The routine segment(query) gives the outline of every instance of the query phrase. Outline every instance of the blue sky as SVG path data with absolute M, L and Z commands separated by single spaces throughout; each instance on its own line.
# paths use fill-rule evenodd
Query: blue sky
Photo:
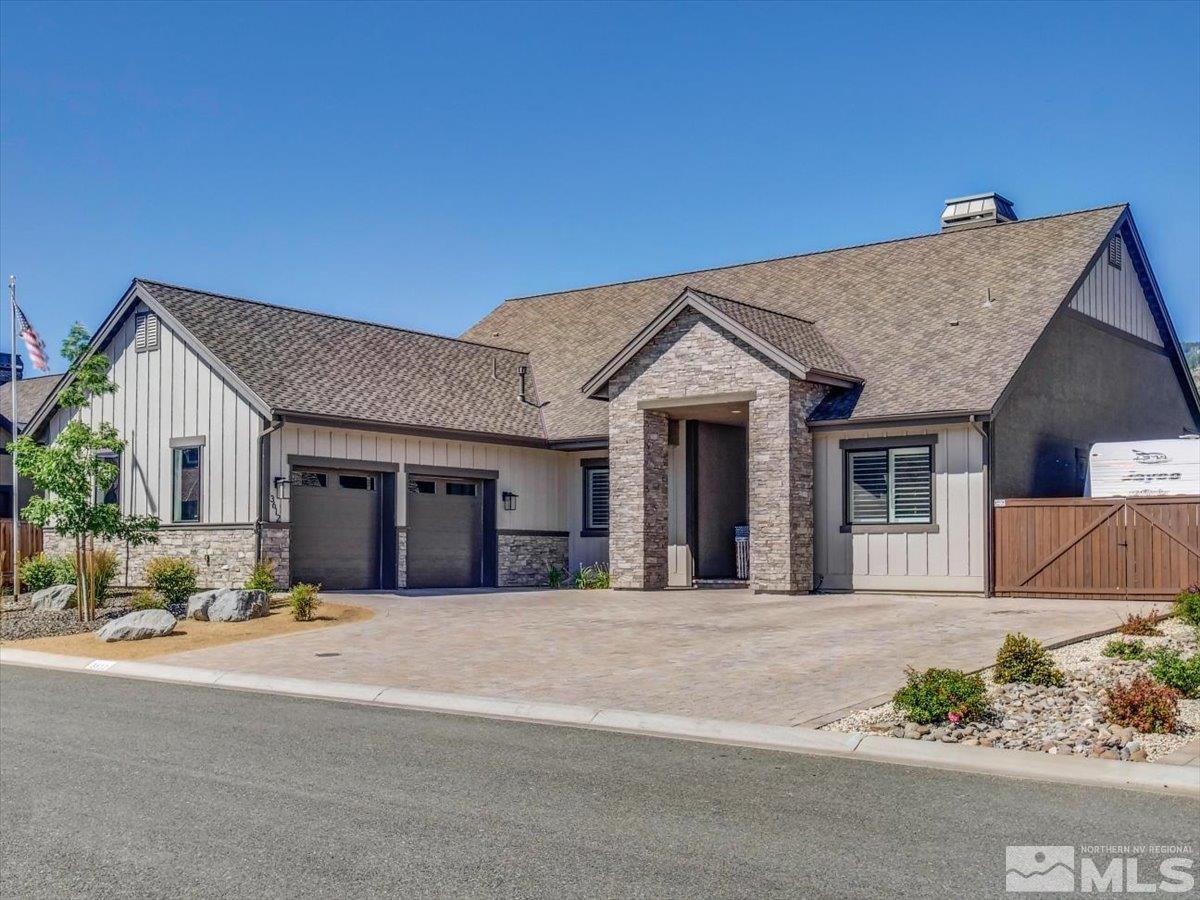
M 54 350 L 74 318 L 95 327 L 135 275 L 455 335 L 507 297 L 935 231 L 943 198 L 985 190 L 1001 190 L 1026 217 L 1129 200 L 1183 339 L 1200 339 L 1200 4 L 936 5 L 586 5 L 26 4 L 9 1 L 0 6 L 0 272 L 17 274 L 23 306 Z

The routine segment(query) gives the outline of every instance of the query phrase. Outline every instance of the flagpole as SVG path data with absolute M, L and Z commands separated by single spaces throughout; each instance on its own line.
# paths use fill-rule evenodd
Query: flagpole
M 11 332 L 10 355 L 10 380 L 11 402 L 10 410 L 13 441 L 17 439 L 20 427 L 18 422 L 16 374 L 16 344 L 17 336 L 16 313 L 16 284 L 15 275 L 10 275 L 9 283 Z M 20 536 L 19 531 L 19 478 L 15 452 L 11 454 L 12 478 L 12 554 L 13 576 L 13 595 L 14 605 L 18 603 L 20 598 L 19 567 Z

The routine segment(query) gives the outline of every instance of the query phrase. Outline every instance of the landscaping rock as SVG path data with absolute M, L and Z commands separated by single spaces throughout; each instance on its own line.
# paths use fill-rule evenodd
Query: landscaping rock
M 190 618 L 201 621 L 207 621 L 207 610 L 221 590 L 208 590 L 192 594 L 188 597 L 185 618 Z
M 32 594 L 29 603 L 29 608 L 38 611 L 59 611 L 75 607 L 75 594 L 76 586 L 72 584 L 62 584 L 45 588 Z
M 1106 635 L 1052 651 L 1054 661 L 1064 672 L 1065 682 L 1061 687 L 1024 684 L 989 684 L 988 709 L 980 721 L 921 725 L 905 720 L 891 703 L 865 710 L 824 726 L 832 731 L 857 731 L 866 723 L 887 728 L 894 737 L 1060 755 L 1124 760 L 1134 762 L 1155 761 L 1200 735 L 1200 698 L 1180 699 L 1177 730 L 1169 734 L 1139 733 L 1135 729 L 1106 720 L 1106 690 L 1150 669 L 1151 660 L 1129 661 L 1105 657 L 1101 652 L 1112 636 Z M 1162 623 L 1163 636 L 1142 638 L 1149 648 L 1175 648 L 1184 656 L 1200 651 L 1200 635 L 1186 624 L 1174 619 Z
M 269 608 L 269 596 L 265 591 L 226 588 L 197 593 L 188 598 L 187 616 L 200 621 L 234 622 L 242 621 L 267 615 Z
M 175 629 L 176 618 L 169 611 L 158 609 L 150 609 L 132 612 L 107 623 L 96 632 L 97 639 L 107 642 L 143 639 L 168 635 Z

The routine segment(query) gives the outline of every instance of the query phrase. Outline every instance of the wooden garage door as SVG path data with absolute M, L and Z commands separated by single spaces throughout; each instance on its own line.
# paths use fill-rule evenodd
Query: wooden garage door
M 1100 498 L 1012 499 L 998 501 L 995 511 L 995 593 L 1034 596 L 1067 596 L 1097 598 L 1170 599 L 1188 585 L 1200 582 L 1200 497 Z
M 315 583 L 328 590 L 345 589 L 372 589 L 380 586 L 380 525 L 382 486 L 378 473 L 312 468 L 293 468 L 290 492 L 291 501 L 290 569 L 292 581 Z

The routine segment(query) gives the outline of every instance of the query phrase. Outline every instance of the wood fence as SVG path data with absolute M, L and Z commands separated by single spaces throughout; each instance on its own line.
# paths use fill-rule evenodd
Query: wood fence
M 11 586 L 12 580 L 12 522 L 8 519 L 0 520 L 0 570 L 3 574 L 0 578 L 0 583 Z M 22 560 L 41 552 L 43 548 L 43 533 L 40 527 L 23 522 L 19 524 L 20 530 L 20 556 Z
M 1004 595 L 1122 599 L 1169 599 L 1191 584 L 1200 583 L 1200 496 L 1177 497 L 1017 499 L 997 500 L 994 511 L 994 553 L 995 593 Z

